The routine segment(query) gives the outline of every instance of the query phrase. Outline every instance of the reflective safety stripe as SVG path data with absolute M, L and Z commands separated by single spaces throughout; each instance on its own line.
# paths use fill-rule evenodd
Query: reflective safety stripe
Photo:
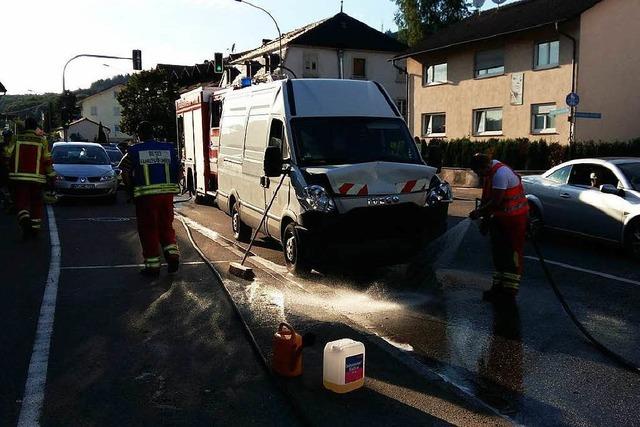
M 46 178 L 44 175 L 27 173 L 19 173 L 13 172 L 9 174 L 9 179 L 16 181 L 26 181 L 40 183 L 46 183 Z
M 169 164 L 165 163 L 164 165 L 165 175 L 165 180 L 167 184 L 169 184 L 171 183 L 170 176 L 171 176 L 170 172 L 170 168 Z
M 160 268 L 161 264 L 160 259 L 160 257 L 151 257 L 153 258 L 149 258 L 145 259 L 145 266 L 148 268 Z
M 30 217 L 30 212 L 27 210 L 22 210 L 18 212 L 17 216 L 19 220 L 20 220 L 24 218 Z
M 503 273 L 503 286 L 506 288 L 518 290 L 521 279 L 521 275 L 510 273 Z
M 142 165 L 143 169 L 145 184 L 146 186 L 150 186 L 151 184 L 150 176 L 149 167 L 147 164 L 143 164 L 145 165 Z
M 163 248 L 163 252 L 164 252 L 171 255 L 179 255 L 180 253 L 177 244 L 171 244 L 169 245 L 168 245 Z
M 179 194 L 179 188 L 178 184 L 169 183 L 167 184 L 160 184 L 148 185 L 134 188 L 134 197 L 138 197 L 147 195 L 162 194 Z

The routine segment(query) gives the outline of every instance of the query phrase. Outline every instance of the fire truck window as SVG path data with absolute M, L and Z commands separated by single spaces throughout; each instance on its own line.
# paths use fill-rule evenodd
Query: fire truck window
M 184 118 L 183 116 L 179 116 L 177 120 L 177 131 L 178 141 L 179 147 L 184 147 L 185 140 L 184 131 Z
M 213 101 L 211 105 L 211 116 L 210 120 L 211 126 L 212 128 L 216 128 L 220 127 L 220 122 L 222 111 L 222 102 L 223 101 L 219 100 L 217 101 Z

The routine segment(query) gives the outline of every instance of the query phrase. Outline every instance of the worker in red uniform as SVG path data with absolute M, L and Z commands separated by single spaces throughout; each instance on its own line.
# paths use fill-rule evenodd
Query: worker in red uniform
M 483 299 L 491 301 L 505 300 L 509 302 L 514 302 L 518 292 L 523 270 L 523 253 L 528 217 L 528 202 L 525 195 L 520 176 L 506 165 L 483 154 L 476 154 L 472 161 L 472 168 L 483 180 L 483 189 L 481 202 L 479 207 L 470 213 L 472 220 L 481 218 L 487 226 L 490 234 L 493 259 L 495 270 L 491 289 L 484 292 Z
M 9 159 L 9 177 L 13 191 L 15 207 L 17 211 L 18 221 L 25 239 L 37 235 L 41 227 L 44 209 L 43 190 L 48 181 L 51 185 L 55 175 L 52 166 L 51 157 L 46 139 L 42 136 L 42 132 L 37 127 L 37 121 L 29 116 L 25 121 L 25 130 L 17 135 L 13 144 L 7 150 Z
M 173 195 L 179 193 L 178 178 L 180 169 L 176 150 L 171 143 L 154 141 L 153 128 L 149 122 L 144 121 L 139 124 L 137 132 L 140 143 L 132 145 L 120 163 L 120 167 L 125 185 L 132 190 L 135 203 L 139 237 L 141 242 L 145 266 L 141 274 L 152 277 L 156 277 L 160 274 L 161 260 L 160 256 L 161 249 L 167 262 L 169 273 L 175 273 L 179 267 L 179 251 L 176 241 L 176 234 L 173 228 L 174 213 L 173 208 Z

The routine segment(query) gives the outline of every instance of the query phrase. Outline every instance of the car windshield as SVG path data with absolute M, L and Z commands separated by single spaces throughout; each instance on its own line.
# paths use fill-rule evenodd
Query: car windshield
M 634 190 L 640 191 L 640 162 L 635 163 L 627 163 L 617 164 L 618 168 L 622 171 Z
M 415 144 L 402 120 L 398 119 L 349 117 L 322 117 L 320 118 L 296 118 L 291 121 L 298 158 L 300 166 L 311 166 L 352 164 L 381 161 L 416 164 L 420 164 L 421 160 Z
M 52 160 L 54 164 L 79 164 L 102 165 L 106 165 L 110 164 L 109 158 L 102 147 L 87 146 L 79 145 L 74 145 L 64 146 L 55 146 L 52 152 Z
M 121 152 L 118 150 L 106 150 L 107 153 L 110 159 L 111 163 L 119 163 L 123 156 Z

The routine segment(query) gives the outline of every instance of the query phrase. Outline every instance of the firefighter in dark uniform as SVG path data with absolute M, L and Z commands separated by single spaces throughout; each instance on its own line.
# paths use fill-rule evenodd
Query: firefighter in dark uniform
M 156 277 L 160 274 L 161 260 L 161 249 L 167 262 L 169 273 L 175 273 L 179 267 L 179 251 L 176 241 L 176 235 L 173 225 L 174 214 L 173 207 L 173 195 L 179 193 L 178 180 L 180 169 L 176 150 L 171 143 L 154 141 L 153 128 L 149 122 L 144 121 L 139 124 L 137 132 L 139 143 L 132 145 L 120 163 L 120 167 L 125 185 L 132 191 L 135 204 L 138 230 L 143 252 L 145 268 L 140 273 L 147 276 Z

